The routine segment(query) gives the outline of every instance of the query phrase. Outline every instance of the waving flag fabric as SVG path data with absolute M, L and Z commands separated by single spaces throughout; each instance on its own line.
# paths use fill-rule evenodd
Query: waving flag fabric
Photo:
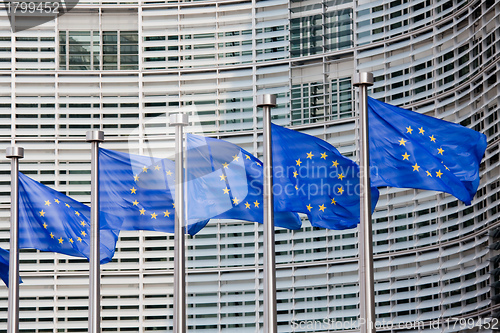
M 118 152 L 101 148 L 99 152 L 100 200 L 101 211 L 120 216 L 120 220 L 113 219 L 101 221 L 101 228 L 124 230 L 148 230 L 174 233 L 175 219 L 174 187 L 175 183 L 175 163 L 167 159 L 160 159 Z M 187 224 L 187 230 L 189 234 L 193 235 L 200 231 L 207 223 L 208 218 Z
M 89 259 L 90 251 L 90 207 L 79 202 L 34 180 L 19 172 L 19 248 L 32 248 L 44 251 L 55 252 L 77 257 L 83 257 Z M 118 232 L 111 230 L 101 230 L 100 239 L 100 264 L 109 263 L 114 255 Z M 109 215 L 105 217 L 109 220 L 117 217 Z M 100 218 L 103 219 L 103 213 Z
M 273 165 L 275 202 L 278 210 L 298 212 L 307 214 L 312 225 L 318 227 L 332 229 L 346 229 L 356 227 L 360 219 L 360 207 L 359 168 L 356 163 L 342 156 L 335 147 L 321 139 L 272 124 L 272 133 Z M 372 205 L 374 209 L 377 202 L 379 193 L 374 186 L 371 190 L 372 196 Z
M 5 250 L 2 248 L 0 248 L 0 277 L 8 288 L 9 285 L 9 251 Z
M 448 122 L 397 107 L 369 98 L 368 102 L 369 122 L 371 178 L 372 186 L 388 186 L 432 190 L 450 193 L 465 203 L 469 205 L 477 190 L 479 183 L 479 167 L 487 145 L 486 136 L 480 133 L 460 125 Z
M 227 141 L 193 135 L 187 135 L 187 162 L 188 198 L 187 203 L 189 212 L 196 209 L 205 214 L 209 211 L 213 213 L 220 212 L 214 218 L 236 219 L 254 222 L 263 223 L 263 169 L 262 162 L 243 149 Z M 297 214 L 284 211 L 277 211 L 275 205 L 275 226 L 296 230 L 301 227 L 301 221 Z

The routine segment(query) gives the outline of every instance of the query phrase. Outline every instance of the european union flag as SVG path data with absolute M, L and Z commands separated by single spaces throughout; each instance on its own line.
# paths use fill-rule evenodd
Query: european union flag
M 113 151 L 101 148 L 99 151 L 100 203 L 101 210 L 121 217 L 119 221 L 113 219 L 109 220 L 101 220 L 101 228 L 121 230 L 147 230 L 174 233 L 175 225 L 175 209 L 174 196 L 175 174 L 175 163 L 167 159 L 161 159 Z M 187 230 L 189 234 L 193 235 L 200 231 L 207 223 L 208 219 L 196 221 L 187 225 Z
M 187 135 L 186 169 L 188 193 L 188 215 L 195 216 L 193 208 L 198 210 L 200 214 L 214 218 L 236 219 L 253 222 L 263 223 L 263 167 L 262 162 L 243 149 L 227 141 L 193 135 Z M 297 214 L 277 211 L 275 207 L 274 226 L 295 230 L 301 228 L 301 221 Z
M 341 230 L 356 227 L 360 219 L 360 199 L 359 168 L 356 163 L 342 156 L 333 146 L 321 139 L 272 124 L 272 131 L 273 167 L 275 203 L 280 211 L 293 211 L 307 214 L 312 225 L 316 227 Z M 379 193 L 377 188 L 371 188 L 373 210 L 377 202 Z
M 90 207 L 83 204 L 32 179 L 19 172 L 19 248 L 32 248 L 44 251 L 55 252 L 77 257 L 89 258 L 90 252 Z M 100 264 L 110 262 L 114 254 L 118 233 L 112 230 L 101 230 L 100 239 Z M 112 219 L 109 215 L 106 219 Z
M 381 102 L 368 97 L 371 179 L 372 186 L 389 186 L 405 188 L 414 188 L 447 192 L 469 205 L 477 190 L 479 183 L 479 168 L 487 143 L 485 135 L 463 126 L 420 114 Z

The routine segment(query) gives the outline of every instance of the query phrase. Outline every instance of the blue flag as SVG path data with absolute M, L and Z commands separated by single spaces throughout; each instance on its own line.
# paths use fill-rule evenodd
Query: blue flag
M 243 149 L 227 141 L 193 135 L 187 135 L 186 169 L 188 190 L 187 195 L 188 215 L 195 216 L 194 210 L 199 210 L 198 214 L 215 218 L 235 219 L 253 222 L 263 223 L 263 169 L 262 162 Z M 295 230 L 301 227 L 300 217 L 294 213 L 276 211 L 275 205 L 274 225 L 280 227 Z
M 356 163 L 342 156 L 333 146 L 321 139 L 272 124 L 272 133 L 273 165 L 275 203 L 280 211 L 293 211 L 307 214 L 312 225 L 316 227 L 341 230 L 356 227 L 360 219 L 360 199 L 359 168 Z M 377 202 L 379 193 L 376 188 L 371 188 L 373 210 Z
M 0 248 L 0 277 L 3 281 L 8 288 L 9 286 L 9 251 L 6 250 L 2 248 Z M 22 282 L 21 279 L 20 282 Z
M 120 216 L 120 221 L 113 219 L 101 221 L 101 228 L 121 230 L 147 230 L 174 233 L 175 219 L 174 187 L 175 183 L 175 163 L 167 159 L 161 159 L 113 151 L 101 148 L 99 152 L 100 202 L 101 211 Z M 187 229 L 188 233 L 193 235 L 200 231 L 207 223 L 209 219 L 201 219 L 188 224 Z
M 19 172 L 19 248 L 32 248 L 44 251 L 55 252 L 77 257 L 89 258 L 90 252 L 90 207 L 83 204 L 32 179 Z M 114 255 L 118 232 L 111 230 L 101 230 L 100 237 L 100 264 L 109 263 Z M 109 215 L 106 219 L 112 219 Z M 101 221 L 104 215 L 101 214 Z
M 440 191 L 449 193 L 469 205 L 476 192 L 479 185 L 479 168 L 487 143 L 485 135 L 465 127 L 397 107 L 369 98 L 368 102 L 369 122 L 371 180 L 373 186 L 387 186 L 422 189 Z

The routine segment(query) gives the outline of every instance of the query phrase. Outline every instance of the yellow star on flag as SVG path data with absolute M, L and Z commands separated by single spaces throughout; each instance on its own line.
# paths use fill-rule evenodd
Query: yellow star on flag
M 147 173 L 148 170 L 146 166 L 145 165 L 142 169 L 143 172 L 146 173 Z
M 413 128 L 412 130 L 411 126 L 408 126 L 407 128 L 406 126 L 407 132 L 408 133 L 412 134 Z
M 233 203 L 233 204 L 238 205 L 239 203 L 239 201 L 236 197 L 232 199 Z
M 256 200 L 254 203 L 254 205 L 257 209 L 258 208 L 260 203 Z
M 44 217 L 45 213 L 42 209 L 39 213 L 41 217 Z
M 409 157 L 412 155 L 407 154 L 407 153 L 406 151 L 404 155 L 402 155 L 404 161 L 405 160 L 409 160 Z
M 137 188 L 136 190 L 134 186 L 131 190 L 130 188 L 131 194 L 136 194 L 136 192 Z
M 145 210 L 142 208 L 140 211 L 140 215 L 145 215 Z
M 157 165 L 153 168 L 156 170 L 160 170 L 161 169 L 160 166 Z
M 233 155 L 235 156 L 231 156 L 233 157 L 233 161 L 238 161 L 239 160 L 239 156 L 237 155 Z
M 313 155 L 314 156 L 312 152 L 312 151 L 308 153 L 307 154 L 307 158 L 312 159 Z
M 326 152 L 322 153 L 321 154 L 321 159 L 326 159 L 328 155 L 327 156 Z
M 313 207 L 309 204 L 305 207 L 309 210 L 307 211 L 311 211 L 311 210 Z
M 134 176 L 134 181 L 138 182 L 137 181 L 139 180 L 139 176 L 137 175 Z
M 432 142 L 436 142 L 436 139 L 433 135 L 429 137 Z
M 44 221 L 43 226 L 46 230 L 47 229 L 47 225 L 48 226 Z
M 86 232 L 85 231 L 81 231 L 81 235 L 85 237 L 86 236 Z
M 220 176 L 221 180 L 220 178 L 221 181 L 225 181 L 227 177 L 227 176 L 223 174 L 221 175 Z
M 432 176 L 432 174 L 428 171 L 426 171 L 427 176 L 433 177 Z
M 301 163 L 300 157 L 297 161 L 296 159 L 296 165 L 299 166 L 300 166 L 302 162 Z
M 296 178 L 297 178 L 298 174 L 298 172 L 296 171 L 293 172 L 293 177 Z
M 401 140 L 398 141 L 400 145 L 406 146 L 405 145 L 405 144 L 407 141 L 408 140 L 404 140 L 402 137 Z
M 324 204 L 323 204 L 319 206 L 319 210 L 323 212 L 325 211 L 326 207 L 325 208 Z
M 82 242 L 82 238 L 78 237 L 77 236 L 77 241 Z
M 59 204 L 61 202 L 57 199 L 54 199 L 55 202 Z
M 343 180 L 343 178 L 346 177 L 342 174 L 344 173 L 341 173 L 338 175 L 338 179 Z
M 167 209 L 164 213 L 164 217 L 169 217 L 170 215 L 170 213 Z
M 419 127 L 419 134 L 424 134 L 425 131 L 424 130 L 422 126 L 420 129 Z
M 135 206 L 139 204 L 139 203 L 136 199 L 133 203 L 133 206 Z
M 77 211 L 75 211 L 75 215 L 80 216 L 80 213 Z
M 250 160 L 251 159 L 249 155 L 245 155 L 247 160 L 248 158 Z
M 152 213 L 151 215 L 151 219 L 156 219 L 157 215 L 156 213 Z
M 443 174 L 439 169 L 436 173 L 436 175 L 438 178 L 442 178 L 441 177 Z
M 73 244 L 74 242 L 72 238 L 69 238 L 69 242 Z
M 223 188 L 224 194 L 229 194 L 230 189 L 227 188 L 227 186 L 224 190 Z
M 45 200 L 45 205 L 50 206 L 51 203 L 48 199 L 46 202 Z
M 336 202 L 334 198 L 331 199 L 331 204 L 337 205 L 336 204 Z
M 230 165 L 226 162 L 222 164 L 224 168 L 228 168 L 228 165 Z
M 438 154 L 444 155 L 443 154 L 444 150 L 442 148 L 438 148 Z
M 84 226 L 86 225 L 85 221 L 81 221 L 80 223 L 83 227 Z
M 70 205 L 66 203 L 65 206 L 69 208 L 70 208 Z
M 344 190 L 342 186 L 338 188 L 338 193 L 343 194 Z
M 418 166 L 417 162 L 414 166 L 413 164 L 413 171 L 417 171 L 418 173 L 420 166 Z
M 51 231 L 50 236 L 52 239 L 55 237 L 53 233 Z
M 165 173 L 169 176 L 173 175 L 172 174 L 172 172 L 170 170 Z
M 62 244 L 63 244 L 63 240 L 64 241 L 62 237 L 58 239 L 59 243 Z
M 250 209 L 250 205 L 251 206 L 247 201 L 245 204 L 246 209 Z
M 336 159 L 334 162 L 333 160 L 333 166 L 332 164 L 333 167 L 337 167 L 339 163 L 338 163 Z
M 298 190 L 299 190 L 298 186 L 296 185 L 295 184 L 295 189 Z

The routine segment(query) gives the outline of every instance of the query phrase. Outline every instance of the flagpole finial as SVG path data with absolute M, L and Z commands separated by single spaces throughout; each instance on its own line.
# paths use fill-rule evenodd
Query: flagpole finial
M 263 95 L 258 95 L 256 100 L 257 104 L 257 107 L 262 107 L 267 106 L 272 107 L 276 107 L 276 95 L 272 94 L 261 94 Z
M 6 157 L 9 158 L 24 158 L 24 148 L 20 147 L 13 146 L 11 147 L 7 147 L 6 150 Z
M 187 114 L 179 113 L 175 114 L 171 114 L 170 117 L 170 125 L 173 126 L 178 125 L 183 126 L 187 126 L 188 124 L 188 118 L 189 118 Z
M 358 72 L 354 74 L 353 81 L 353 85 L 356 86 L 365 85 L 369 86 L 373 85 L 374 81 L 373 77 L 373 73 L 369 72 Z
M 103 142 L 104 140 L 104 132 L 99 130 L 94 130 L 92 131 L 87 131 L 86 136 L 86 141 L 89 142 Z

